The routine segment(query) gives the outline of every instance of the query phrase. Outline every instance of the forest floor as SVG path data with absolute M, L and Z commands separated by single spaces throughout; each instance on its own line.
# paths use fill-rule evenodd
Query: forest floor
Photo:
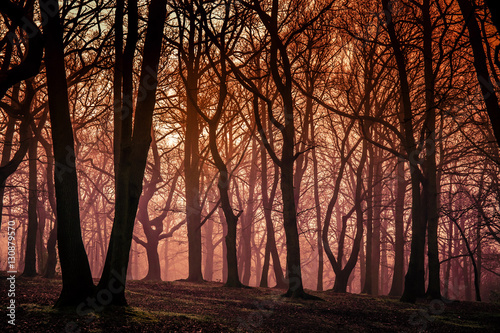
M 331 291 L 309 292 L 323 300 L 319 301 L 290 300 L 280 297 L 282 290 L 259 288 L 238 289 L 223 287 L 222 283 L 208 282 L 199 284 L 177 281 L 171 282 L 128 281 L 126 294 L 129 306 L 125 308 L 111 308 L 101 312 L 94 312 L 84 315 L 60 311 L 52 309 L 61 289 L 61 279 L 49 280 L 37 277 L 32 279 L 16 278 L 16 327 L 7 324 L 6 307 L 8 301 L 7 288 L 1 287 L 0 304 L 0 332 L 478 332 L 500 332 L 500 303 L 426 301 L 422 300 L 413 305 L 399 302 L 397 298 L 335 293 Z M 6 286 L 6 274 L 0 274 L 1 286 Z

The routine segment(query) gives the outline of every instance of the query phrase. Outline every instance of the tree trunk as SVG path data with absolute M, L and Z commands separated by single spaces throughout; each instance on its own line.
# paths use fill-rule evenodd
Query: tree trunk
M 115 217 L 112 230 L 104 269 L 98 287 L 99 291 L 97 295 L 106 293 L 109 297 L 103 305 L 126 305 L 124 292 L 135 219 L 141 194 L 145 168 L 151 140 L 152 119 L 156 100 L 157 72 L 163 36 L 163 29 L 157 29 L 164 26 L 166 14 L 166 3 L 161 0 L 152 0 L 149 9 L 148 26 L 145 37 L 143 59 L 139 83 L 139 90 L 144 92 L 141 99 L 136 103 L 133 134 L 131 130 L 132 122 L 132 112 L 124 117 L 121 131 L 120 154 L 120 163 L 116 177 Z M 125 85 L 125 78 L 130 75 L 124 75 L 124 106 L 128 103 L 126 98 L 128 89 Z M 134 12 L 134 8 L 129 8 L 129 13 Z M 132 107 L 124 111 L 133 111 Z
M 198 114 L 195 105 L 198 94 L 198 75 L 193 67 L 194 63 L 188 66 L 187 83 L 187 91 L 188 97 L 186 102 L 187 106 L 186 131 L 184 159 L 185 177 L 186 213 L 188 240 L 188 265 L 189 271 L 187 281 L 198 282 L 203 281 L 201 261 L 202 263 L 201 224 L 200 190 L 199 187 L 200 177 L 199 166 L 200 168 L 198 143 L 199 137 L 199 125 Z M 190 49 L 195 47 L 190 44 Z M 190 29 L 194 30 L 195 26 Z
M 204 276 L 205 280 L 209 281 L 213 281 L 214 252 L 213 237 L 213 227 L 214 229 L 213 221 L 209 219 L 204 225 L 205 234 L 204 236 L 205 240 L 204 242 L 206 253 L 204 271 Z
M 264 288 L 268 288 L 268 279 L 270 260 L 270 243 L 269 245 L 266 241 L 264 257 L 264 261 L 262 267 L 261 277 L 259 285 L 259 287 Z
M 249 177 L 248 198 L 248 202 L 246 206 L 246 211 L 242 220 L 241 232 L 242 254 L 241 258 L 243 266 L 242 283 L 248 286 L 251 275 L 251 265 L 252 253 L 251 248 L 252 228 L 254 216 L 254 198 L 257 173 L 257 164 L 258 152 L 256 140 L 252 135 L 252 150 L 250 172 Z
M 148 264 L 148 272 L 146 276 L 145 276 L 143 280 L 156 281 L 161 281 L 161 269 L 158 251 L 158 240 L 153 238 L 148 240 L 146 247 L 147 256 Z
M 373 231 L 373 175 L 374 171 L 373 156 L 373 148 L 370 147 L 369 151 L 370 153 L 370 158 L 372 162 L 368 167 L 367 188 L 367 197 L 366 202 L 367 202 L 366 237 L 366 247 L 365 256 L 366 260 L 365 263 L 366 267 L 365 272 L 365 283 L 361 293 L 373 294 L 373 263 L 372 265 L 373 257 L 373 238 L 374 240 Z
M 316 289 L 319 291 L 323 291 L 323 275 L 324 263 L 323 252 L 322 237 L 321 230 L 322 232 L 321 219 L 321 208 L 319 196 L 319 190 L 318 167 L 318 163 L 316 153 L 316 149 L 313 149 L 312 153 L 313 167 L 314 198 L 316 215 L 317 239 L 318 262 L 317 281 L 317 285 Z M 314 139 L 314 126 L 311 121 L 311 135 Z
M 15 123 L 15 119 L 9 116 L 7 123 L 3 145 L 2 152 L 2 157 L 0 167 L 4 166 L 9 162 L 12 149 L 12 141 L 14 133 Z M 4 179 L 0 186 L 0 226 L 3 219 L 3 202 L 5 190 L 5 181 Z
M 303 289 L 300 258 L 300 249 L 295 202 L 293 187 L 293 146 L 292 131 L 289 131 L 289 137 L 284 139 L 283 148 L 283 155 L 282 164 L 280 168 L 281 172 L 281 187 L 283 203 L 283 210 L 284 226 L 286 238 L 287 254 L 287 267 L 288 289 L 284 296 L 289 297 L 304 297 L 305 293 Z
M 371 276 L 372 280 L 371 293 L 373 295 L 379 295 L 380 269 L 380 263 L 381 255 L 380 251 L 381 243 L 381 215 L 382 193 L 382 170 L 378 149 L 374 147 L 373 150 L 372 161 L 374 170 L 373 181 L 373 214 L 372 243 L 372 247 L 371 251 L 372 255 L 371 268 Z
M 24 270 L 22 276 L 27 277 L 33 277 L 37 275 L 36 264 L 36 243 L 38 227 L 37 212 L 37 142 L 36 138 L 33 135 L 30 142 L 28 153 L 29 163 L 29 189 L 28 212 L 28 226 L 25 253 L 25 261 Z
M 38 201 L 37 208 L 38 222 L 36 242 L 36 253 L 38 260 L 37 266 L 37 270 L 39 274 L 43 274 L 46 265 L 47 255 L 47 250 L 44 243 L 45 228 L 47 220 L 47 213 L 44 204 Z
M 397 66 L 401 89 L 402 117 L 399 117 L 402 128 L 403 126 L 405 136 L 404 145 L 410 164 L 411 183 L 412 191 L 412 235 L 410 259 L 408 271 L 405 277 L 405 286 L 401 301 L 414 303 L 417 297 L 424 297 L 425 289 L 425 272 L 424 267 L 426 222 L 422 215 L 422 207 L 420 188 L 420 181 L 422 177 L 417 161 L 419 153 L 413 134 L 413 118 L 408 77 L 406 72 L 405 57 L 402 51 L 401 45 L 397 37 L 394 25 L 394 19 L 392 16 L 389 0 L 381 0 L 385 14 L 388 31 Z
M 222 280 L 224 283 L 226 282 L 228 277 L 227 256 L 227 251 L 226 238 L 225 238 L 228 232 L 227 228 L 227 224 L 225 220 L 224 212 L 222 210 L 219 206 L 218 211 L 219 219 L 220 219 L 223 229 L 223 236 L 222 259 Z
M 275 234 L 272 216 L 272 208 L 278 183 L 277 167 L 274 168 L 274 177 L 273 184 L 271 188 L 271 195 L 268 194 L 268 182 L 267 175 L 268 171 L 267 160 L 267 156 L 265 151 L 261 149 L 261 191 L 266 228 L 266 251 L 269 251 L 272 258 L 274 271 L 276 282 L 276 288 L 285 289 L 287 286 L 283 273 L 279 256 L 276 245 Z M 269 260 L 265 260 L 262 273 L 260 285 L 262 287 L 267 286 Z
M 79 215 L 79 203 L 78 184 L 75 163 L 74 143 L 70 116 L 64 59 L 63 33 L 58 12 L 58 0 L 39 0 L 42 12 L 47 18 L 47 24 L 42 28 L 45 41 L 45 60 L 47 81 L 54 157 L 56 165 L 55 174 L 55 182 L 57 213 L 57 237 L 63 284 L 61 295 L 56 303 L 56 307 L 75 306 L 82 302 L 93 293 L 94 287 L 90 268 L 82 239 Z M 55 11 L 49 13 L 49 8 Z
M 388 268 L 387 251 L 388 241 L 385 235 L 387 231 L 386 224 L 383 222 L 381 226 L 384 230 L 384 236 L 381 240 L 380 263 L 380 276 L 379 291 L 379 295 L 386 295 L 388 291 L 389 280 L 388 279 L 389 273 Z
M 479 26 L 477 22 L 473 6 L 469 0 L 457 0 L 469 34 L 469 39 L 473 53 L 474 61 L 473 61 L 480 87 L 485 103 L 487 112 L 491 123 L 494 135 L 498 144 L 500 145 L 500 108 L 494 88 L 487 66 L 487 60 L 482 44 L 483 40 Z M 498 24 L 498 15 L 494 15 L 495 20 L 496 18 L 495 24 Z M 490 8 L 493 8 L 493 4 L 489 4 Z
M 423 192 L 426 197 L 426 204 L 425 210 L 427 214 L 428 253 L 429 279 L 428 288 L 426 293 L 428 298 L 433 299 L 441 299 L 440 282 L 440 270 L 438 240 L 438 206 L 437 179 L 435 129 L 436 125 L 435 104 L 435 85 L 433 65 L 432 36 L 432 29 L 430 14 L 430 0 L 424 0 L 422 7 L 424 38 L 424 43 L 423 47 L 424 59 L 425 93 L 426 113 L 424 126 L 426 138 L 426 156 L 424 162 L 425 181 L 423 183 Z
M 49 235 L 49 237 L 47 243 L 47 252 L 48 254 L 46 266 L 43 278 L 48 278 L 50 279 L 55 277 L 55 270 L 57 263 L 56 245 L 57 237 L 57 232 L 56 234 L 57 226 L 55 221 L 54 226 Z
M 227 257 L 228 277 L 225 286 L 232 287 L 241 287 L 242 285 L 239 279 L 237 253 L 236 244 L 238 216 L 234 214 L 229 197 L 229 186 L 230 180 L 227 168 L 218 151 L 216 137 L 217 125 L 220 119 L 217 119 L 209 124 L 209 140 L 210 150 L 216 166 L 219 171 L 219 177 L 218 186 L 221 203 L 227 225 L 227 233 L 225 237 L 227 252 L 226 251 Z M 222 105 L 225 98 L 225 86 L 220 89 L 222 90 L 219 102 L 219 105 L 222 110 Z
M 406 185 L 404 165 L 404 160 L 398 159 L 397 164 L 396 187 L 396 198 L 394 214 L 395 228 L 395 250 L 394 269 L 392 285 L 389 295 L 392 296 L 400 296 L 403 294 L 404 282 L 404 271 L 405 267 L 404 262 L 404 246 L 405 242 L 404 237 L 404 206 L 406 189 Z

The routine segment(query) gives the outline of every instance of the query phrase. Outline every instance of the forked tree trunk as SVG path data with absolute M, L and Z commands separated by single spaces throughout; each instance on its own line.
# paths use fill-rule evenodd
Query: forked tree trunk
M 104 268 L 98 287 L 99 293 L 111 295 L 104 305 L 127 305 L 124 292 L 135 219 L 142 190 L 142 185 L 147 158 L 151 141 L 151 132 L 153 113 L 156 100 L 157 72 L 164 30 L 157 27 L 163 27 L 166 16 L 166 3 L 161 0 L 152 0 L 149 8 L 148 27 L 146 33 L 140 79 L 139 90 L 144 91 L 142 98 L 138 100 L 135 109 L 135 117 L 132 131 L 132 113 L 125 116 L 126 123 L 121 126 L 120 163 L 116 177 L 115 217 Z M 126 92 L 124 79 L 124 97 L 128 97 Z M 131 103 L 129 110 L 133 110 Z M 124 98 L 124 107 L 127 105 Z
M 362 205 L 363 171 L 367 157 L 367 143 L 364 139 L 362 154 L 356 173 L 355 205 L 349 214 L 342 217 L 343 222 L 341 236 L 339 240 L 339 251 L 338 258 L 335 259 L 330 248 L 325 246 L 325 251 L 334 270 L 336 278 L 333 289 L 336 292 L 345 293 L 350 280 L 349 278 L 356 264 L 361 246 L 363 235 L 363 227 L 364 221 Z M 356 232 L 350 256 L 344 267 L 342 267 L 345 232 L 347 228 L 347 220 L 354 211 L 356 214 Z
M 390 2 L 389 0 L 382 0 L 388 32 L 392 49 L 395 57 L 401 88 L 401 96 L 402 116 L 400 117 L 401 126 L 403 127 L 405 136 L 404 145 L 410 164 L 411 185 L 412 191 L 412 235 L 410 259 L 408 271 L 405 277 L 405 286 L 401 301 L 414 303 L 417 297 L 422 297 L 425 293 L 425 273 L 424 266 L 426 222 L 422 214 L 422 199 L 420 191 L 420 181 L 422 177 L 417 161 L 419 152 L 413 134 L 413 118 L 410 95 L 410 90 L 406 71 L 405 58 L 400 43 L 396 34 L 394 19 L 392 16 Z
M 274 201 L 278 184 L 278 171 L 276 165 L 274 168 L 274 175 L 270 195 L 268 192 L 269 188 L 268 183 L 268 168 L 266 151 L 262 148 L 260 153 L 261 161 L 261 191 L 266 229 L 266 255 L 264 261 L 260 283 L 260 287 L 268 287 L 268 272 L 270 263 L 270 259 L 272 259 L 274 272 L 276 283 L 276 288 L 285 289 L 287 286 L 283 272 L 279 255 L 277 250 L 273 220 L 272 219 L 272 208 Z M 271 131 L 271 127 L 268 122 L 268 130 Z M 263 109 L 262 105 L 257 112 Z M 261 115 L 265 120 L 265 114 Z M 257 107 L 258 105 L 253 106 Z

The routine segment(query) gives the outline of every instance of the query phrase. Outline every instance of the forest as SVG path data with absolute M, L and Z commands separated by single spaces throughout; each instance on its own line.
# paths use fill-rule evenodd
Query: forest
M 1 290 L 2 328 L 17 323 L 29 331 L 44 317 L 53 321 L 59 312 L 90 330 L 110 330 L 115 315 L 125 316 L 131 330 L 216 331 L 293 331 L 294 320 L 279 322 L 277 314 L 299 311 L 300 325 L 320 315 L 341 325 L 330 306 L 350 306 L 365 323 L 348 329 L 360 332 L 380 318 L 362 312 L 371 307 L 380 311 L 398 308 L 389 326 L 371 326 L 370 331 L 445 329 L 500 328 L 500 3 L 493 0 L 215 0 L 1 0 L 0 5 L 0 215 L 0 277 L 7 288 Z M 230 322 L 244 311 L 246 301 L 261 321 Z M 188 310 L 155 313 L 166 301 Z M 318 326 L 318 331 L 343 331 L 342 326 Z M 185 297 L 192 305 L 212 310 L 194 310 L 177 299 Z M 452 322 L 461 309 L 473 317 Z M 69 332 L 66 321 L 54 325 Z M 100 315 L 106 309 L 114 315 Z

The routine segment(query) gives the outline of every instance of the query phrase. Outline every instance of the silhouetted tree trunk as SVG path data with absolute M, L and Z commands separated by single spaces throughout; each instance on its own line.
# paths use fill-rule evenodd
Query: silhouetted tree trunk
M 333 204 L 336 200 L 340 186 L 340 181 L 346 164 L 349 157 L 342 157 L 341 162 L 340 171 L 335 186 L 335 192 L 334 196 L 330 202 L 326 213 L 326 217 L 323 230 L 323 243 L 325 251 L 334 271 L 336 276 L 333 291 L 338 292 L 345 293 L 349 282 L 349 278 L 357 262 L 363 236 L 363 226 L 364 222 L 362 205 L 363 171 L 367 157 L 367 142 L 363 139 L 363 144 L 362 153 L 356 173 L 355 204 L 349 213 L 342 217 L 342 229 L 339 237 L 338 254 L 337 259 L 333 254 L 328 243 L 327 238 L 328 229 L 330 222 L 331 212 L 333 208 Z M 347 225 L 347 221 L 354 212 L 356 213 L 356 232 L 352 247 L 351 254 L 344 267 L 342 265 L 344 254 L 344 243 L 346 235 Z M 345 145 L 345 138 L 343 144 Z
M 380 263 L 381 255 L 380 251 L 381 245 L 381 215 L 382 193 L 382 169 L 379 155 L 380 153 L 378 148 L 374 147 L 373 149 L 372 160 L 374 170 L 373 181 L 373 217 L 372 240 L 372 261 L 371 263 L 372 267 L 371 271 L 372 277 L 372 281 L 371 294 L 375 295 L 379 295 L 380 271 Z
M 474 253 L 470 247 L 470 243 L 464 231 L 464 225 L 460 226 L 457 220 L 451 217 L 450 218 L 456 226 L 464 244 L 473 267 L 474 277 L 475 301 L 481 301 L 479 278 L 479 272 L 477 263 L 474 257 Z M 467 281 L 465 282 L 466 288 L 467 301 L 471 299 L 470 283 Z M 468 279 L 469 275 L 466 263 L 466 257 L 463 257 L 464 266 L 463 269 L 464 277 Z
M 151 133 L 152 141 L 151 148 L 154 162 L 149 165 L 152 170 L 151 178 L 144 182 L 144 188 L 139 203 L 137 215 L 137 221 L 142 225 L 143 231 L 146 237 L 146 242 L 134 235 L 133 239 L 145 248 L 148 260 L 148 272 L 144 280 L 161 281 L 161 269 L 158 250 L 160 240 L 171 237 L 174 231 L 178 229 L 183 223 L 182 222 L 173 227 L 168 233 L 163 233 L 164 227 L 163 223 L 171 207 L 174 193 L 179 176 L 177 172 L 173 177 L 167 199 L 160 214 L 152 219 L 148 206 L 157 190 L 158 184 L 162 181 L 161 172 L 161 164 L 157 141 L 153 132 Z
M 365 274 L 364 285 L 362 291 L 362 293 L 372 294 L 373 268 L 372 262 L 373 256 L 372 251 L 373 247 L 372 242 L 373 244 L 373 166 L 371 163 L 368 168 L 367 187 L 367 212 L 366 227 L 367 231 L 366 234 L 365 267 Z
M 276 245 L 275 232 L 272 217 L 272 208 L 278 184 L 278 177 L 276 168 L 275 168 L 274 178 L 270 194 L 268 192 L 269 189 L 267 176 L 268 171 L 266 151 L 261 150 L 261 194 L 263 203 L 264 215 L 266 227 L 266 247 L 265 252 L 270 255 L 265 256 L 260 284 L 260 287 L 268 287 L 268 271 L 271 257 L 273 262 L 273 267 L 276 283 L 276 288 L 285 289 L 287 285 L 286 284 L 279 256 Z
M 49 235 L 47 242 L 47 261 L 43 277 L 46 278 L 54 278 L 57 261 L 56 245 L 57 241 L 57 218 L 54 226 Z
M 387 228 L 387 224 L 383 218 L 381 221 L 381 227 L 383 231 L 383 235 L 381 239 L 380 262 L 380 278 L 379 295 L 385 295 L 388 293 L 389 283 L 389 278 L 388 261 L 387 248 L 388 250 Z
M 444 297 L 448 299 L 450 299 L 450 288 L 449 284 L 451 280 L 450 278 L 451 274 L 451 260 L 449 259 L 446 263 L 446 267 L 444 275 Z M 450 220 L 449 227 L 447 237 L 447 249 L 446 254 L 448 258 L 452 258 L 453 240 L 453 224 Z
M 11 117 L 8 117 L 7 126 L 6 124 L 5 134 L 2 151 L 2 157 L 0 167 L 5 166 L 9 162 L 12 149 L 12 142 L 14 133 L 15 123 L 15 119 Z M 0 185 L 0 227 L 1 225 L 1 220 L 3 220 L 3 202 L 5 191 L 5 187 L 6 177 L 2 177 L 3 179 Z
M 248 199 L 245 213 L 242 219 L 242 230 L 241 234 L 242 252 L 241 261 L 243 265 L 242 284 L 249 285 L 251 275 L 252 249 L 251 243 L 252 233 L 252 228 L 254 216 L 254 202 L 257 174 L 257 167 L 258 151 L 255 137 L 252 136 L 251 141 L 252 139 L 251 151 L 252 151 L 249 175 Z
M 37 214 L 37 146 L 37 141 L 34 135 L 31 137 L 28 153 L 29 165 L 29 185 L 28 191 L 29 195 L 28 202 L 28 224 L 25 254 L 25 262 L 23 274 L 24 277 L 32 277 L 37 275 L 36 264 L 36 242 L 38 225 Z
M 483 41 L 478 23 L 477 22 L 473 6 L 469 0 L 457 0 L 469 34 L 469 39 L 473 54 L 474 61 L 473 62 L 481 92 L 483 96 L 487 111 L 493 130 L 494 135 L 498 144 L 500 145 L 500 107 L 488 69 L 486 55 L 484 51 L 482 43 Z M 488 5 L 492 13 L 496 13 L 493 16 L 495 25 L 499 23 L 498 18 L 498 13 L 495 12 L 494 7 L 499 8 L 491 1 Z
M 135 106 L 135 117 L 132 130 L 132 118 L 134 109 L 132 103 L 131 74 L 127 59 L 127 44 L 124 51 L 123 103 L 122 108 L 122 113 L 116 116 L 122 116 L 120 148 L 120 162 L 116 178 L 115 216 L 104 268 L 98 287 L 100 292 L 112 289 L 111 298 L 108 303 L 116 305 L 126 305 L 124 292 L 135 219 L 142 190 L 142 186 L 149 148 L 151 141 L 152 118 L 156 100 L 157 74 L 163 36 L 163 28 L 166 17 L 166 2 L 162 0 L 152 0 L 149 7 L 148 24 L 144 44 L 143 59 L 140 73 L 139 89 L 142 93 Z M 130 24 L 137 20 L 137 4 L 132 1 L 129 5 L 129 15 L 133 14 Z M 132 59 L 136 43 L 134 39 L 130 45 Z M 129 36 L 131 31 L 129 25 Z
M 438 208 L 437 179 L 435 129 L 436 125 L 435 96 L 435 77 L 433 66 L 432 34 L 433 30 L 430 15 L 430 0 L 424 0 L 422 5 L 423 29 L 424 39 L 423 44 L 425 91 L 425 99 L 426 111 L 424 128 L 425 132 L 426 146 L 426 155 L 423 166 L 425 179 L 423 183 L 423 191 L 427 223 L 428 249 L 429 282 L 426 294 L 431 299 L 441 299 L 440 284 L 440 270 L 438 240 Z
M 50 232 L 46 247 L 47 249 L 47 257 L 46 266 L 43 271 L 43 278 L 54 278 L 56 272 L 55 271 L 57 264 L 57 254 L 56 250 L 57 238 L 57 214 L 55 193 L 54 180 L 54 157 L 52 153 L 52 148 L 50 143 L 38 132 L 36 137 L 44 148 L 47 159 L 46 177 L 47 183 L 47 194 L 50 207 L 55 216 L 54 223 Z
M 186 127 L 184 147 L 185 188 L 186 204 L 186 211 L 188 242 L 188 265 L 189 271 L 187 281 L 199 282 L 203 281 L 202 269 L 201 218 L 200 195 L 200 176 L 199 137 L 200 126 L 199 121 L 199 116 L 196 108 L 198 100 L 198 96 L 199 90 L 198 86 L 200 66 L 200 54 L 195 51 L 196 47 L 196 37 L 201 35 L 201 28 L 195 22 L 193 3 L 189 3 L 188 13 L 190 22 L 189 26 L 187 51 L 184 55 L 184 62 L 187 72 L 185 81 L 186 95 Z
M 43 13 L 47 18 L 47 24 L 42 28 L 45 41 L 45 61 L 48 91 L 48 99 L 51 123 L 54 158 L 56 164 L 55 175 L 55 183 L 57 214 L 57 239 L 63 283 L 63 288 L 55 307 L 75 306 L 82 302 L 93 293 L 94 287 L 90 268 L 82 239 L 80 225 L 78 184 L 75 163 L 74 142 L 69 109 L 64 57 L 63 33 L 58 12 L 58 0 L 38 0 Z
M 401 97 L 402 117 L 399 117 L 404 130 L 404 146 L 409 159 L 411 180 L 412 196 L 412 235 L 410 259 L 408 271 L 405 277 L 405 287 L 401 300 L 407 302 L 415 302 L 417 297 L 422 297 L 425 293 L 425 278 L 424 261 L 426 225 L 426 221 L 422 215 L 422 199 L 420 191 L 420 182 L 422 178 L 417 162 L 419 152 L 413 134 L 413 117 L 411 105 L 410 92 L 406 70 L 405 57 L 402 51 L 401 46 L 396 34 L 389 0 L 382 0 L 383 9 L 384 9 L 387 28 L 397 67 L 401 89 Z
M 323 272 L 324 268 L 323 247 L 322 241 L 321 214 L 321 205 L 319 195 L 318 163 L 316 153 L 316 149 L 313 149 L 312 154 L 313 168 L 314 196 L 315 210 L 316 214 L 317 240 L 318 262 L 317 281 L 317 290 L 322 292 L 323 288 Z M 315 127 L 311 120 L 311 136 L 314 141 L 315 135 L 314 131 Z
M 149 240 L 146 247 L 148 262 L 148 272 L 144 280 L 161 281 L 161 277 L 160 262 L 158 252 L 158 242 L 154 240 Z
M 213 281 L 214 252 L 215 248 L 213 241 L 213 232 L 214 226 L 213 221 L 209 219 L 204 225 L 205 233 L 204 237 L 205 239 L 204 243 L 206 251 L 205 262 L 204 272 L 204 276 L 205 280 L 209 281 Z
M 219 205 L 218 212 L 219 218 L 222 224 L 223 230 L 223 234 L 224 236 L 222 237 L 223 241 L 222 256 L 222 280 L 224 283 L 226 282 L 228 277 L 227 256 L 227 249 L 226 240 L 225 236 L 226 236 L 228 231 L 227 228 L 227 223 L 225 222 L 225 218 L 224 213 L 221 207 Z
M 266 147 L 273 160 L 279 166 L 281 177 L 280 185 L 282 196 L 284 229 L 286 237 L 288 290 L 283 296 L 295 298 L 309 298 L 303 288 L 300 257 L 300 246 L 297 222 L 297 214 L 294 195 L 294 163 L 298 155 L 295 154 L 294 100 L 292 94 L 292 68 L 288 56 L 287 47 L 279 35 L 278 18 L 278 1 L 274 0 L 270 15 L 264 11 L 259 3 L 254 2 L 252 7 L 266 27 L 271 36 L 270 49 L 270 64 L 272 79 L 281 97 L 283 118 L 284 123 L 276 126 L 281 130 L 282 140 L 281 158 L 278 158 L 268 145 Z M 256 112 L 257 125 L 263 140 L 267 141 L 262 130 L 258 112 Z M 281 64 L 281 73 L 278 67 L 278 58 Z M 256 99 L 253 104 L 258 104 Z
M 225 238 L 227 253 L 228 276 L 224 286 L 233 287 L 241 287 L 242 285 L 239 279 L 238 265 L 236 244 L 237 230 L 237 225 L 238 219 L 242 212 L 241 210 L 236 216 L 233 211 L 229 195 L 229 188 L 230 182 L 229 173 L 226 165 L 222 159 L 217 146 L 217 130 L 224 108 L 224 104 L 227 94 L 226 78 L 227 78 L 226 64 L 224 58 L 220 65 L 221 68 L 220 73 L 219 94 L 217 106 L 215 114 L 211 119 L 207 119 L 209 126 L 209 145 L 212 157 L 219 172 L 218 186 L 221 205 L 227 225 L 227 233 Z M 225 53 L 223 40 L 221 40 L 222 49 Z
M 405 245 L 404 236 L 404 207 L 406 188 L 406 184 L 404 166 L 404 162 L 402 159 L 398 158 L 396 169 L 396 187 L 395 191 L 396 195 L 394 215 L 395 233 L 395 249 L 394 270 L 391 290 L 390 290 L 389 295 L 394 296 L 400 296 L 403 294 L 404 282 L 404 243 Z

